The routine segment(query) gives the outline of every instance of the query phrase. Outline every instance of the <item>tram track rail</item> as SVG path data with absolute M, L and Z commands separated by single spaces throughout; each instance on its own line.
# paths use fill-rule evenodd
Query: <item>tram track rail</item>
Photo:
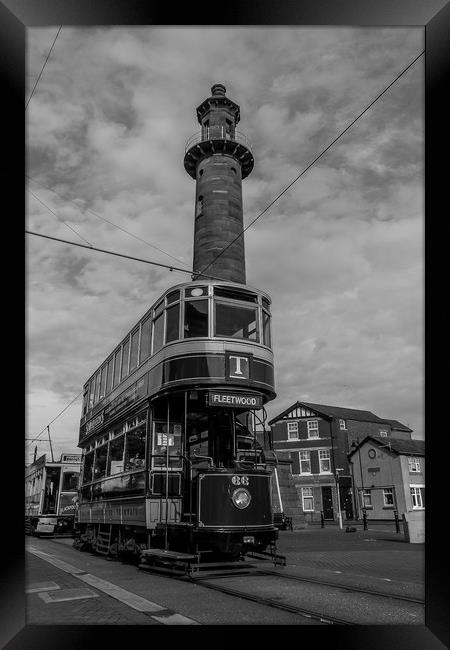
M 354 622 L 327 615 L 292 604 L 281 602 L 275 600 L 223 586 L 211 583 L 207 579 L 196 578 L 191 581 L 204 587 L 224 594 L 233 596 L 242 599 L 251 601 L 261 605 L 278 609 L 282 611 L 296 614 L 326 624 L 352 625 Z
M 408 602 L 424 605 L 426 600 L 422 599 L 398 594 L 394 594 L 371 589 L 365 589 L 365 588 L 352 585 L 347 585 L 335 582 L 331 582 L 312 578 L 308 578 L 291 574 L 282 574 L 275 571 L 263 570 L 253 574 L 254 575 L 267 575 L 292 580 L 340 589 L 347 591 L 354 592 Z
M 268 597 L 239 590 L 235 588 L 217 584 L 214 580 L 232 577 L 241 578 L 250 576 L 273 577 L 282 580 L 291 580 L 345 591 L 353 593 L 357 593 L 372 597 L 409 603 L 423 606 L 425 603 L 423 599 L 416 598 L 372 590 L 350 585 L 343 585 L 338 583 L 313 579 L 290 574 L 282 574 L 269 570 L 264 569 L 257 571 L 232 575 L 224 573 L 220 573 L 203 578 L 194 576 L 188 577 L 192 582 L 209 589 L 225 594 L 291 613 L 297 614 L 324 624 L 353 625 L 359 623 L 353 619 L 346 619 L 310 609 L 290 603 L 276 600 Z

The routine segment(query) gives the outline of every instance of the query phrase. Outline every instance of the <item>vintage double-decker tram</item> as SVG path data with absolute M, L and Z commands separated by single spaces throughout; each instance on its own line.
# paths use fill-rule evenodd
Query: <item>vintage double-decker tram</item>
M 78 498 L 81 455 L 63 453 L 58 461 L 50 460 L 45 453 L 25 468 L 25 533 L 38 536 L 65 536 L 73 534 Z
M 244 138 L 235 132 L 240 108 L 225 96 L 225 88 L 217 83 L 212 89 L 212 95 L 196 111 L 203 131 L 187 143 L 184 168 L 197 181 L 194 246 L 194 280 L 171 287 L 156 301 L 85 384 L 79 443 L 83 455 L 78 522 L 80 548 L 90 548 L 103 553 L 140 555 L 143 549 L 157 548 L 215 559 L 241 556 L 246 552 L 273 548 L 278 533 L 273 524 L 270 475 L 256 437 L 256 421 L 265 422 L 264 404 L 275 397 L 271 332 L 271 301 L 267 293 L 246 285 L 243 238 L 222 255 L 216 255 L 242 231 L 242 180 L 253 168 L 253 158 Z

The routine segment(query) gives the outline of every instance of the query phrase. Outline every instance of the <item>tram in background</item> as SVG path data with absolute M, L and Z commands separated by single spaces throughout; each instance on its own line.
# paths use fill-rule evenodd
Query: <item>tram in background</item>
M 62 453 L 59 461 L 55 462 L 48 460 L 46 453 L 25 468 L 25 534 L 52 536 L 73 536 L 78 499 L 78 492 L 80 473 L 81 454 L 70 454 Z
M 140 554 L 142 550 L 154 547 L 191 553 L 207 553 L 208 559 L 240 556 L 249 551 L 262 551 L 275 543 L 278 533 L 273 524 L 271 500 L 271 479 L 256 432 L 258 421 L 264 429 L 265 415 L 264 404 L 275 396 L 270 329 L 270 300 L 269 295 L 245 285 L 227 282 L 197 280 L 175 286 L 164 293 L 131 330 L 85 385 L 79 444 L 82 449 L 82 471 L 78 517 L 78 539 L 74 546 L 112 555 Z

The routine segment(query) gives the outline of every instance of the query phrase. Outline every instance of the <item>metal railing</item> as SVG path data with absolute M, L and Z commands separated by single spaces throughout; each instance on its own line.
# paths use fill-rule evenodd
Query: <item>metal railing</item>
M 200 132 L 195 134 L 188 139 L 185 146 L 185 153 L 195 145 L 204 142 L 212 140 L 226 140 L 231 142 L 235 142 L 244 146 L 251 151 L 253 146 L 245 135 L 238 131 L 233 133 L 229 133 L 224 126 L 217 126 L 215 127 L 211 127 L 204 129 Z

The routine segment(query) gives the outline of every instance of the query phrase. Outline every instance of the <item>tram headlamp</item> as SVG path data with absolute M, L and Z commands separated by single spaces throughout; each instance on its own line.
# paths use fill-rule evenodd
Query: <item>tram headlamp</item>
M 236 507 L 240 509 L 244 509 L 248 507 L 251 501 L 251 495 L 247 489 L 241 487 L 234 490 L 232 494 L 232 499 L 233 503 Z

